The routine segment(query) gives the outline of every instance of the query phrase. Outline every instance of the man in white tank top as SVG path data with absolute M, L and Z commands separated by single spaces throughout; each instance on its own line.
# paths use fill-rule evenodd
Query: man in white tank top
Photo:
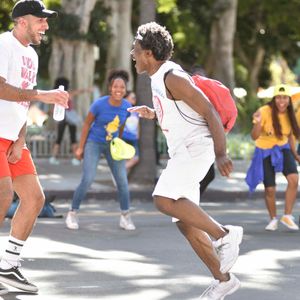
M 57 90 L 48 91 L 34 90 L 38 68 L 38 58 L 35 51 L 29 44 L 39 45 L 45 32 L 48 28 L 47 17 L 57 16 L 56 12 L 47 10 L 41 1 L 33 0 L 16 2 L 12 12 L 12 18 L 14 22 L 14 28 L 11 32 L 7 32 L 0 35 L 0 167 L 0 223 L 1 225 L 12 201 L 14 190 L 20 199 L 18 208 L 11 222 L 11 230 L 7 246 L 0 262 L 0 282 L 4 283 L 29 292 L 37 292 L 38 288 L 27 280 L 20 272 L 20 253 L 22 248 L 31 232 L 37 217 L 44 203 L 44 195 L 29 151 L 26 146 L 25 141 L 27 113 L 30 101 L 41 101 L 45 103 L 58 103 L 67 108 L 68 93 Z M 0 284 L 0 295 L 8 291 Z
M 232 170 L 232 161 L 226 156 L 226 140 L 222 124 L 217 113 L 207 98 L 200 89 L 195 86 L 189 76 L 182 70 L 180 66 L 169 60 L 173 50 L 173 42 L 168 30 L 154 22 L 150 22 L 138 28 L 131 54 L 138 74 L 146 72 L 150 77 L 154 109 L 144 106 L 139 106 L 128 109 L 130 112 L 135 111 L 142 117 L 150 119 L 157 119 L 166 138 L 170 158 L 158 181 L 153 193 L 155 206 L 162 212 L 172 217 L 179 229 L 189 242 L 196 253 L 207 266 L 216 281 L 201 295 L 200 299 L 221 299 L 237 290 L 240 285 L 239 280 L 229 271 L 237 260 L 240 244 L 242 240 L 243 228 L 238 226 L 223 226 L 216 222 L 203 210 L 199 206 L 199 183 L 204 177 L 215 160 L 221 175 L 228 176 Z M 165 74 L 171 70 L 166 77 Z

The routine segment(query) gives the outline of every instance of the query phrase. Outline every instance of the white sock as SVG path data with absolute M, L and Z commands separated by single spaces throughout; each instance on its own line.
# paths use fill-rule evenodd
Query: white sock
M 18 260 L 19 262 L 20 255 L 22 248 L 25 243 L 25 241 L 17 239 L 10 235 L 8 240 L 8 244 L 3 256 L 0 262 L 0 268 L 4 269 L 8 269 L 18 265 Z

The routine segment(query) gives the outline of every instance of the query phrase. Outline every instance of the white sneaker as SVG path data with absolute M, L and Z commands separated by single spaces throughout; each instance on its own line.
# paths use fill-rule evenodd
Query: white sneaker
M 68 229 L 77 230 L 79 229 L 79 227 L 77 215 L 76 211 L 69 211 L 66 218 L 65 222 Z
M 59 165 L 60 164 L 59 160 L 58 160 L 54 157 L 50 157 L 49 159 L 49 163 L 53 165 Z
M 0 282 L 0 296 L 4 295 L 8 293 L 8 289 L 2 284 Z
M 129 230 L 135 230 L 136 228 L 132 220 L 131 219 L 130 213 L 122 213 L 120 218 L 120 222 L 119 224 L 122 229 Z
M 74 166 L 79 166 L 80 164 L 80 160 L 79 160 L 75 158 L 74 157 L 71 161 L 71 164 Z
M 225 228 L 229 231 L 228 234 L 214 242 L 213 243 L 214 246 L 216 250 L 220 260 L 220 271 L 223 273 L 227 273 L 232 267 L 236 261 L 238 257 L 239 253 L 239 244 L 241 243 L 243 235 L 243 228 L 239 226 L 236 226 L 226 225 Z
M 265 230 L 270 231 L 274 231 L 278 229 L 278 220 L 277 218 L 273 218 L 265 228 Z
M 287 227 L 292 230 L 299 230 L 299 226 L 295 223 L 294 218 L 292 215 L 283 215 L 280 220 L 281 223 Z
M 218 280 L 214 280 L 211 284 L 204 292 L 200 297 L 199 299 L 206 300 L 222 300 L 226 297 L 225 296 L 233 294 L 240 286 L 240 281 L 236 278 L 234 274 L 230 273 L 230 280 L 225 282 L 221 282 Z

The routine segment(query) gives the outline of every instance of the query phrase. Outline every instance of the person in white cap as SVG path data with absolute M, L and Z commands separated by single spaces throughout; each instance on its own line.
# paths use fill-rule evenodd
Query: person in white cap
M 153 194 L 155 204 L 161 212 L 172 217 L 178 228 L 189 242 L 195 252 L 206 265 L 214 277 L 214 280 L 207 290 L 201 295 L 200 299 L 212 300 L 223 299 L 227 295 L 234 293 L 240 287 L 240 282 L 234 274 L 229 272 L 237 260 L 239 252 L 239 245 L 242 241 L 243 227 L 229 225 L 223 226 L 212 219 L 199 205 L 200 194 L 199 189 L 199 183 L 204 177 L 215 160 L 219 170 L 223 176 L 228 176 L 232 170 L 232 161 L 226 156 L 226 140 L 223 127 L 219 117 L 207 98 L 193 83 L 179 65 L 169 60 L 173 50 L 173 42 L 170 34 L 165 28 L 154 22 L 150 22 L 138 28 L 131 54 L 138 74 L 147 73 L 151 79 L 152 98 L 154 109 L 147 106 L 138 106 L 128 109 L 130 112 L 135 111 L 142 117 L 150 119 L 157 119 L 166 138 L 170 158 L 155 187 Z
M 286 190 L 284 215 L 280 218 L 280 222 L 285 226 L 291 230 L 299 230 L 299 226 L 295 222 L 292 213 L 296 199 L 298 188 L 298 173 L 295 159 L 300 163 L 300 157 L 296 150 L 294 136 L 299 140 L 300 132 L 296 119 L 291 99 L 290 88 L 286 85 L 281 84 L 274 87 L 274 93 L 271 101 L 257 110 L 253 115 L 253 127 L 250 135 L 255 142 L 256 147 L 251 164 L 247 172 L 246 181 L 252 193 L 259 183 L 263 182 L 265 189 L 265 201 L 269 214 L 270 219 L 265 229 L 268 231 L 274 231 L 278 229 L 278 222 L 275 197 L 276 193 L 276 183 L 275 178 L 276 172 L 282 172 L 288 182 Z
M 30 101 L 41 101 L 45 103 L 57 103 L 67 108 L 68 92 L 56 90 L 46 91 L 33 89 L 36 84 L 36 80 L 38 68 L 38 57 L 35 51 L 30 45 L 40 45 L 43 36 L 48 28 L 47 18 L 57 16 L 56 12 L 47 10 L 41 1 L 32 0 L 22 1 L 16 3 L 12 11 L 12 18 L 14 22 L 14 30 L 0 34 L 0 166 L 0 224 L 2 224 L 13 197 L 15 191 L 21 201 L 11 223 L 11 229 L 6 248 L 0 262 L 0 283 L 4 283 L 25 291 L 37 293 L 38 288 L 24 277 L 20 271 L 20 255 L 22 248 L 31 232 L 37 217 L 44 203 L 44 195 L 29 151 L 26 146 L 25 141 L 27 113 Z M 1 284 L 0 294 L 7 292 Z

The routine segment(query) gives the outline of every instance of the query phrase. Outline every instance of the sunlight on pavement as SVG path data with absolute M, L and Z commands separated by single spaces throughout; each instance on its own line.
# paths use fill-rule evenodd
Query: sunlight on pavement
M 300 250 L 285 251 L 266 249 L 261 250 L 253 251 L 239 257 L 237 262 L 231 271 L 242 274 L 248 279 L 243 282 L 243 287 L 256 289 L 267 290 L 274 290 L 278 289 L 279 283 L 281 279 L 279 275 L 281 270 L 290 262 L 296 261 L 300 259 Z

